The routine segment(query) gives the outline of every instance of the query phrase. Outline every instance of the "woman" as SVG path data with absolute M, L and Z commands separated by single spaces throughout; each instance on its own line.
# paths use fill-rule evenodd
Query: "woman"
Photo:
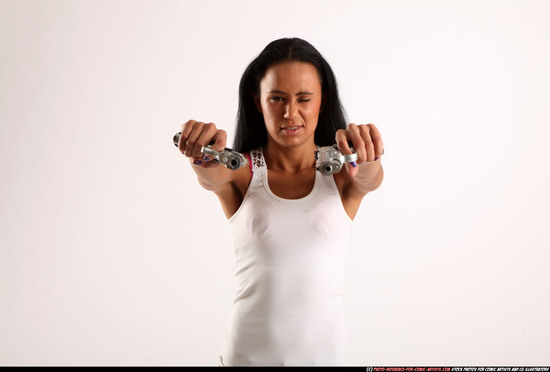
M 273 41 L 253 60 L 244 73 L 240 85 L 237 127 L 233 148 L 249 157 L 251 166 L 232 171 L 202 156 L 201 148 L 211 143 L 214 150 L 221 151 L 226 145 L 226 132 L 209 123 L 189 121 L 183 125 L 179 143 L 179 150 L 190 158 L 201 185 L 216 194 L 232 227 L 236 267 L 237 291 L 220 362 L 224 365 L 342 365 L 346 363 L 346 324 L 342 305 L 343 273 L 351 223 L 365 194 L 379 187 L 384 174 L 379 160 L 383 152 L 383 142 L 375 125 L 346 125 L 334 75 L 329 65 L 317 50 L 304 40 L 294 38 Z M 357 162 L 332 176 L 325 176 L 317 172 L 314 151 L 336 143 L 343 154 L 351 154 L 351 145 L 357 153 Z

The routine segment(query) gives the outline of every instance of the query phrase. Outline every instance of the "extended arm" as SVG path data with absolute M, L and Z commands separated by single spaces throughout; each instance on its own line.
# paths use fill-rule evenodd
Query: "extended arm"
M 381 185 L 383 178 L 383 169 L 381 163 L 381 156 L 384 151 L 384 147 L 380 133 L 374 124 L 358 125 L 352 123 L 344 130 L 339 130 L 336 135 L 336 142 L 343 154 L 351 154 L 350 144 L 354 147 L 358 158 L 355 167 L 346 163 L 347 173 L 344 182 L 344 190 L 347 196 L 354 198 L 361 198 L 369 192 L 376 190 Z
M 207 190 L 212 191 L 217 195 L 227 217 L 232 216 L 238 209 L 244 197 L 250 179 L 251 173 L 249 167 L 243 167 L 237 170 L 231 170 L 210 159 L 204 157 L 201 151 L 202 147 L 212 144 L 212 149 L 219 152 L 223 150 L 226 146 L 227 133 L 223 130 L 217 129 L 213 123 L 206 123 L 190 120 L 183 125 L 178 145 L 181 152 L 188 157 L 197 176 L 200 185 Z

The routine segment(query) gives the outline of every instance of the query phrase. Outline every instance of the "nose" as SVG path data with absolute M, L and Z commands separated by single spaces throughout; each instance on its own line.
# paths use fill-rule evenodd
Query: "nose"
M 293 102 L 288 102 L 286 105 L 285 109 L 284 118 L 287 119 L 295 119 L 297 115 L 297 105 Z

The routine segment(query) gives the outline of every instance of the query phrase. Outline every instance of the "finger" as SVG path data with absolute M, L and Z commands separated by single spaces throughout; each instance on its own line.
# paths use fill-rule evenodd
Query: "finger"
M 197 166 L 199 166 L 203 168 L 211 168 L 219 166 L 221 164 L 218 162 L 213 161 L 209 161 L 202 159 L 193 159 L 193 164 Z
M 382 139 L 382 137 L 377 127 L 373 124 L 369 124 L 371 137 L 375 148 L 375 162 L 379 157 L 384 154 L 384 145 Z
M 361 134 L 361 129 L 363 127 L 352 123 L 348 125 L 347 132 L 348 136 L 352 144 L 357 155 L 357 164 L 361 164 L 367 161 L 367 154 L 365 148 L 365 142 Z
M 351 155 L 352 153 L 348 142 L 350 139 L 348 136 L 347 130 L 341 129 L 336 132 L 335 140 L 337 145 L 341 152 L 345 155 Z
M 348 173 L 351 177 L 355 177 L 359 170 L 359 167 L 352 165 L 356 162 L 352 163 L 347 163 L 346 162 L 345 167 Z
M 180 137 L 178 145 L 180 152 L 185 153 L 187 142 L 188 137 L 192 129 L 195 122 L 194 120 L 190 120 L 183 124 L 182 127 Z
M 199 139 L 197 143 L 198 143 L 201 149 L 205 146 L 211 145 L 212 150 L 219 152 L 223 151 L 226 147 L 227 133 L 223 130 L 219 130 L 214 126 L 207 131 L 203 133 Z M 203 157 L 205 161 L 209 161 L 213 159 L 205 155 Z
M 197 156 L 202 156 L 201 150 L 206 146 L 210 145 L 213 141 L 213 139 L 216 135 L 218 131 L 216 127 L 213 123 L 209 123 L 203 125 L 194 146 L 194 153 Z
M 187 142 L 185 155 L 189 157 L 198 158 L 202 158 L 202 154 L 201 151 L 202 147 L 198 143 L 199 139 L 204 132 L 209 130 L 210 125 L 200 122 L 196 122 L 193 127 L 188 137 Z
M 185 150 L 184 154 L 188 157 L 193 157 L 194 151 L 195 142 L 198 137 L 197 130 L 197 124 L 193 125 L 186 139 Z
M 225 130 L 217 130 L 213 138 L 211 139 L 215 142 L 211 145 L 214 150 L 219 152 L 225 149 L 226 147 L 227 138 L 227 134 Z
M 375 147 L 371 136 L 370 127 L 367 125 L 362 125 L 360 128 L 361 136 L 362 140 L 363 140 L 366 158 L 365 161 L 370 162 L 374 161 L 375 155 Z

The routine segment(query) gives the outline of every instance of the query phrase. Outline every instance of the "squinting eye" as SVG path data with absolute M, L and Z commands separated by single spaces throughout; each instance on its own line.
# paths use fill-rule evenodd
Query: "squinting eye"
M 275 101 L 282 101 L 283 99 L 284 98 L 277 96 L 273 96 L 275 97 L 271 97 L 270 100 Z
M 301 102 L 310 102 L 310 99 L 303 99 L 301 100 L 299 101 Z

